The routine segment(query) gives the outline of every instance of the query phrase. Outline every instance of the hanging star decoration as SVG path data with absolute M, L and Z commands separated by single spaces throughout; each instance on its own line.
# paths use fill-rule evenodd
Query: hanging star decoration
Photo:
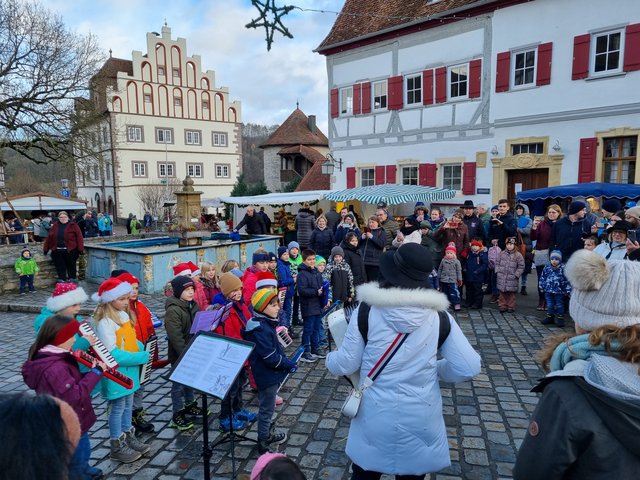
M 246 27 L 257 29 L 264 26 L 266 33 L 267 50 L 269 51 L 273 42 L 274 33 L 278 30 L 284 37 L 293 38 L 293 36 L 282 22 L 282 18 L 297 7 L 290 5 L 279 7 L 275 6 L 275 0 L 252 0 L 252 5 L 256 7 L 260 14 L 258 18 L 251 21 Z

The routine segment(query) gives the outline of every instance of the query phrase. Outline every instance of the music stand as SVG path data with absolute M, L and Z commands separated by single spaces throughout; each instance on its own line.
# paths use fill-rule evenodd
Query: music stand
M 169 379 L 193 389 L 202 394 L 203 447 L 204 473 L 205 480 L 210 480 L 210 461 L 212 454 L 212 449 L 219 444 L 229 441 L 231 445 L 232 471 L 232 478 L 236 479 L 234 444 L 236 437 L 241 441 L 247 440 L 257 442 L 257 440 L 235 434 L 232 430 L 220 440 L 209 447 L 208 430 L 209 426 L 207 400 L 207 395 L 212 395 L 223 401 L 256 344 L 222 336 L 209 332 L 198 332 L 190 341 L 170 373 Z

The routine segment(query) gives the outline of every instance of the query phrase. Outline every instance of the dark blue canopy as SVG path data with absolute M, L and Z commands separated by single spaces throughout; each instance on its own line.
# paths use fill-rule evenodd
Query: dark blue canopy
M 578 197 L 600 197 L 624 199 L 631 199 L 635 200 L 640 199 L 640 185 L 592 182 L 590 183 L 583 183 L 550 187 L 519 192 L 516 199 L 520 201 L 555 198 Z

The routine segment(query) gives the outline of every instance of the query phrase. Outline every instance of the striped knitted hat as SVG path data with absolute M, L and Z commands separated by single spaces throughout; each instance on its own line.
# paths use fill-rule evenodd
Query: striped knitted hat
M 273 288 L 264 288 L 256 290 L 252 297 L 251 301 L 254 311 L 262 313 L 273 299 L 277 299 L 278 295 L 277 290 Z

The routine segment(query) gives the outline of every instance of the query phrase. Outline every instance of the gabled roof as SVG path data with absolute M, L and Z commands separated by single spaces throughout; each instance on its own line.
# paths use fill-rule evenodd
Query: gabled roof
M 304 145 L 328 147 L 328 139 L 320 130 L 316 125 L 313 132 L 309 127 L 309 118 L 297 107 L 281 126 L 259 147 L 262 148 L 269 146 Z
M 117 88 L 117 76 L 118 72 L 123 72 L 129 75 L 133 75 L 133 65 L 132 61 L 113 57 L 109 57 L 102 67 L 93 77 L 91 81 L 91 88 L 92 94 L 97 102 L 99 111 L 103 111 L 107 109 L 106 91 L 107 87 Z
M 346 0 L 342 9 L 329 33 L 316 50 L 321 53 L 332 48 L 393 30 L 426 22 L 435 17 L 441 17 L 474 7 L 492 3 L 497 0 L 358 0 Z
M 312 148 L 301 145 L 299 147 L 299 153 L 309 160 L 313 165 L 305 175 L 297 187 L 295 191 L 328 190 L 331 188 L 330 183 L 330 176 L 326 174 L 322 174 L 321 166 L 326 160 L 324 156 L 319 152 Z M 290 150 L 294 147 L 291 147 L 286 150 Z

